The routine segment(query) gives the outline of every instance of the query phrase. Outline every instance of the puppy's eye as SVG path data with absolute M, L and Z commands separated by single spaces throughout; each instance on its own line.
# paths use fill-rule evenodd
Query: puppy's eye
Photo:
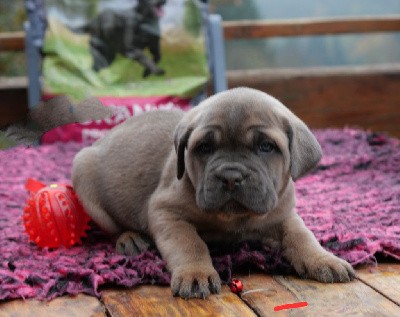
M 203 142 L 204 143 L 200 143 L 196 148 L 196 152 L 202 155 L 206 155 L 211 154 L 214 152 L 214 147 L 211 143 Z
M 275 150 L 276 147 L 274 143 L 268 140 L 263 140 L 258 146 L 258 151 L 264 153 L 269 153 Z

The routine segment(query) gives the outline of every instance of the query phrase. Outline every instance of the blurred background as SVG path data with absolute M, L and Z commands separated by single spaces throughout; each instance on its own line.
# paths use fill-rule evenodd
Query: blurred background
M 400 61 L 400 33 L 388 33 L 352 35 L 322 36 L 310 36 L 245 40 L 232 40 L 226 42 L 226 61 L 228 70 L 291 67 L 356 65 L 388 63 L 395 63 Z M 261 20 L 266 19 L 270 20 L 300 18 L 311 18 L 383 15 L 400 14 L 400 0 L 322 0 L 286 0 L 282 1 L 274 0 L 209 0 L 210 12 L 221 14 L 224 21 L 230 21 L 246 19 Z M 26 18 L 24 0 L 0 0 L 0 32 L 22 30 L 23 22 Z M 26 74 L 25 56 L 23 52 L 0 52 L 0 76 L 21 76 Z M 87 0 L 88 4 L 97 2 L 97 0 Z
M 386 34 L 323 36 L 309 36 L 290 38 L 276 38 L 257 40 L 234 40 L 227 42 L 226 52 L 227 64 L 227 69 L 256 69 L 262 67 L 294 67 L 355 65 L 400 62 L 400 33 L 388 33 Z M 300 1 L 296 0 L 210 0 L 210 10 L 220 14 L 224 21 L 247 19 L 260 20 L 265 19 L 269 20 L 307 18 L 380 16 L 400 13 L 400 0 L 394 0 L 304 0 Z
M 23 31 L 23 24 L 26 19 L 26 13 L 24 5 L 24 0 L 16 0 L 12 1 L 4 0 L 0 0 L 0 32 L 19 31 Z M 21 76 L 26 75 L 26 65 L 25 56 L 23 52 L 4 52 L 0 51 L 0 76 Z

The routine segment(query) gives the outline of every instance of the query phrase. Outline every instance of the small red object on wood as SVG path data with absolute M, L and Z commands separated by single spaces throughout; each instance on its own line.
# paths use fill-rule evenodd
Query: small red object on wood
M 24 209 L 23 220 L 26 232 L 27 232 L 31 241 L 42 247 L 56 248 L 61 246 L 68 247 L 81 243 L 81 238 L 86 236 L 85 230 L 89 229 L 88 223 L 90 219 L 85 212 L 74 191 L 71 186 L 63 184 L 52 184 L 48 186 L 34 179 L 28 179 L 26 183 L 25 188 L 30 192 L 30 196 Z
M 241 281 L 237 279 L 232 279 L 232 281 L 230 285 L 230 288 L 232 292 L 236 294 L 242 292 L 243 288 L 243 285 Z

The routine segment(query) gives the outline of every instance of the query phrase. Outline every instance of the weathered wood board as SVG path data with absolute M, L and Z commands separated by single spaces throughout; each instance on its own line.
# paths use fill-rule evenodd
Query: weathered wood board
M 260 274 L 255 274 L 242 278 L 244 285 L 252 291 L 246 292 L 242 294 L 242 299 L 257 312 L 258 316 L 325 316 L 329 317 L 340 316 L 400 316 L 400 307 L 357 279 L 350 283 L 343 283 L 325 284 L 313 281 L 304 280 L 291 276 L 286 277 L 282 276 L 271 277 Z M 274 307 L 279 305 L 297 302 L 307 302 L 308 306 L 306 307 L 274 312 Z
M 358 278 L 364 283 L 369 286 L 373 288 L 378 292 L 385 296 L 400 306 L 400 265 L 392 263 L 386 263 L 384 264 L 380 264 L 376 267 L 366 267 L 362 269 L 358 270 Z
M 59 317 L 106 317 L 105 309 L 104 307 L 97 298 L 81 294 L 76 296 L 65 296 L 57 298 L 49 302 L 43 302 L 35 300 L 15 300 L 3 303 L 0 303 L 0 317 Z
M 112 317 L 133 316 L 191 316 L 195 317 L 202 316 L 252 317 L 256 315 L 241 301 L 239 297 L 232 293 L 227 286 L 223 287 L 221 294 L 212 296 L 205 300 L 201 299 L 184 300 L 184 299 L 173 297 L 169 287 L 151 286 L 143 286 L 132 290 L 128 290 L 116 291 L 112 290 L 103 292 L 102 301 Z

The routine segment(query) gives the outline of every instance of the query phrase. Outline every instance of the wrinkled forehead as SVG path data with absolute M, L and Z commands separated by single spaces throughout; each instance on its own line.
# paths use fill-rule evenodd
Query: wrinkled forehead
M 279 143 L 285 142 L 279 139 L 285 139 L 286 124 L 284 119 L 267 107 L 263 107 L 257 104 L 238 102 L 237 101 L 229 104 L 217 105 L 213 107 L 209 107 L 203 114 L 192 136 L 194 141 L 207 137 L 212 138 L 218 143 L 233 142 L 238 142 L 248 144 L 252 142 L 257 135 L 261 133 Z

